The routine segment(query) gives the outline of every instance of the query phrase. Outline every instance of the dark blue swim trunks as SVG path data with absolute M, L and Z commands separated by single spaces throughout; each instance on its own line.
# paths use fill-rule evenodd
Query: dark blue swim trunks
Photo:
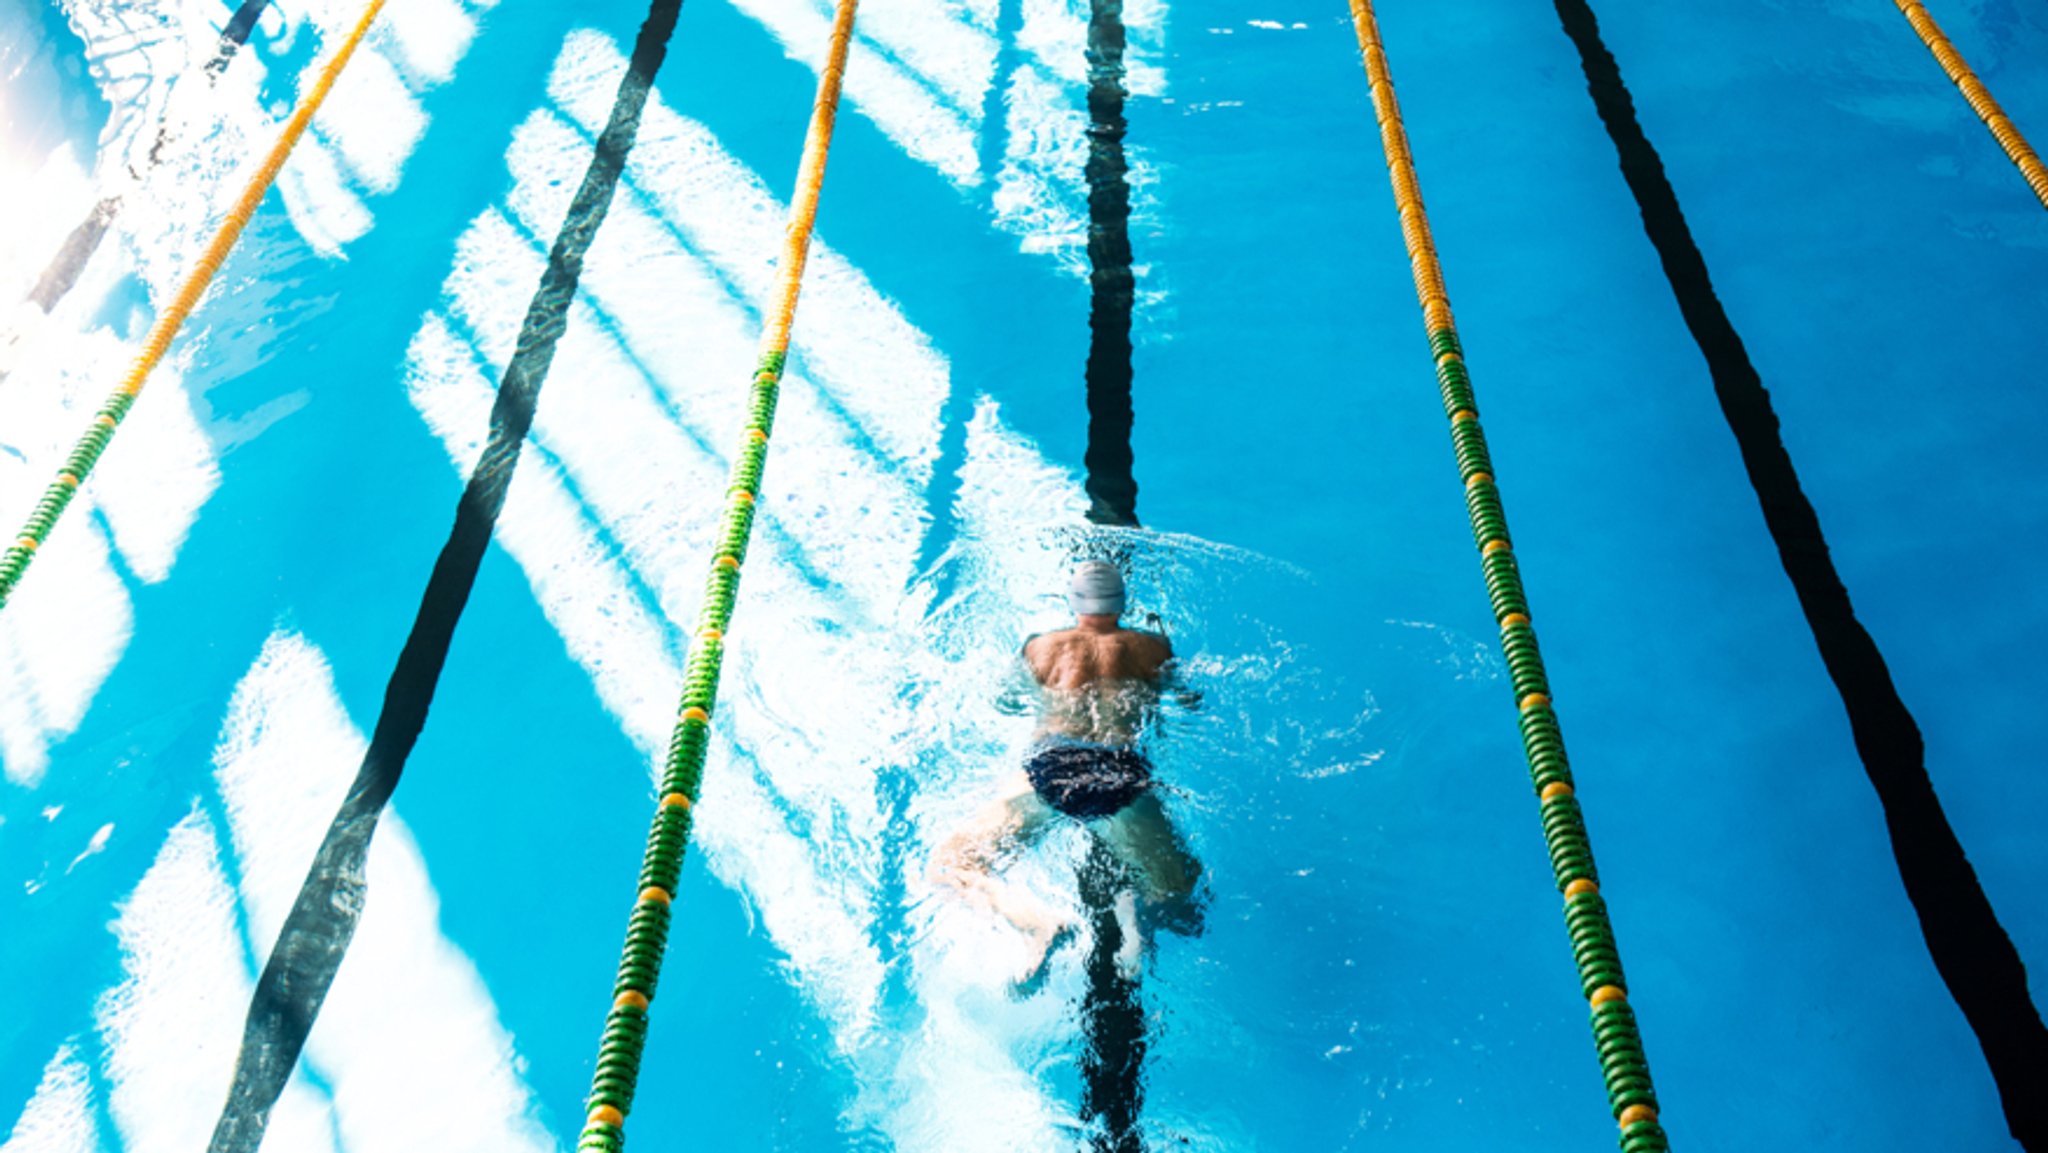
M 1052 809 L 1080 820 L 1113 816 L 1152 787 L 1151 765 L 1143 753 L 1134 747 L 1104 745 L 1065 737 L 1052 737 L 1034 745 L 1023 766 L 1037 795 Z

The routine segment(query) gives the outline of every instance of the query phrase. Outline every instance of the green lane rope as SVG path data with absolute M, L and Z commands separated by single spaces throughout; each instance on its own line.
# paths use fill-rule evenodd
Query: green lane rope
M 724 638 L 735 604 L 741 568 L 750 538 L 795 309 L 805 267 L 854 24 L 857 0 L 838 0 L 827 65 L 821 75 L 791 208 L 777 301 L 765 324 L 758 368 L 752 382 L 743 446 L 731 469 L 727 503 L 684 677 L 684 688 L 660 786 L 660 800 L 651 828 L 615 984 L 612 1008 L 605 1019 L 579 1151 L 614 1153 L 624 1145 L 624 1121 L 632 1108 L 649 1024 L 649 1013 L 665 951 L 675 893 L 710 740 L 710 725 L 724 653 Z
M 1520 728 L 1556 882 L 1565 899 L 1565 920 L 1583 991 L 1590 1004 L 1592 1029 L 1623 1153 L 1665 1153 L 1669 1148 L 1607 910 L 1600 893 L 1590 842 L 1584 825 L 1479 416 L 1451 311 L 1371 0 L 1350 0 L 1390 175 L 1470 517 L 1519 712 Z
M 195 264 L 145 338 L 143 347 L 124 379 L 97 412 L 0 562 L 0 609 L 4 609 L 10 595 L 111 440 L 150 376 L 237 242 L 295 147 L 387 1 L 369 0 L 356 23 L 321 70 Z

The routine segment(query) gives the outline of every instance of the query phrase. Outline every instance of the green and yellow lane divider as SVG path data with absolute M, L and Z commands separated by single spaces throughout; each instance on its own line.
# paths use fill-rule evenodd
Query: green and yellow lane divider
M 724 648 L 756 508 L 773 420 L 854 28 L 857 0 L 839 0 L 825 69 L 821 75 L 792 202 L 776 300 L 766 318 L 742 446 L 731 469 L 728 499 L 685 671 L 679 718 L 673 731 L 615 984 L 612 1006 L 605 1020 L 579 1151 L 614 1153 L 624 1145 L 624 1124 L 633 1104 L 649 1022 L 649 1013 L 666 947 L 674 899 L 707 753 Z
M 1572 779 L 1473 392 L 1462 353 L 1371 0 L 1350 0 L 1402 227 L 1487 588 L 1499 628 L 1520 718 L 1520 727 L 1557 885 L 1564 895 L 1566 923 L 1582 985 L 1623 1153 L 1664 1153 L 1670 1148 L 1659 1118 L 1652 1082 Z
M 208 245 L 147 334 L 141 350 L 122 382 L 102 405 L 0 561 L 0 609 L 4 607 L 37 552 L 96 464 L 153 372 L 234 247 L 292 152 L 385 5 L 385 0 L 370 0 L 349 33 L 318 73 L 264 159 L 229 210 Z
M 2044 207 L 2048 207 L 2048 168 L 1950 41 L 1920 0 L 1895 0 L 1896 4 L 1970 106 L 2019 170 Z

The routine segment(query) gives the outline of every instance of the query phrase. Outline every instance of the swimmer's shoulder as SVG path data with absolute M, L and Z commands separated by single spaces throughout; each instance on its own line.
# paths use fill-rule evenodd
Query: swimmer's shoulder
M 1163 632 L 1140 629 L 1125 629 L 1124 632 L 1149 650 L 1170 654 L 1173 650 L 1169 639 Z
M 1066 646 L 1070 642 L 1075 629 L 1056 629 L 1031 634 L 1026 637 L 1020 649 L 1021 653 L 1028 659 L 1038 656 L 1048 655 Z
M 1173 660 L 1175 655 L 1170 640 L 1162 633 L 1146 630 L 1128 629 L 1124 631 L 1131 639 L 1129 649 L 1156 669 Z

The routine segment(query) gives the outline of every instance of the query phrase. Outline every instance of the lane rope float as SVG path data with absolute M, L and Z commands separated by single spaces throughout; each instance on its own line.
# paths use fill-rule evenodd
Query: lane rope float
M 1601 896 L 1591 848 L 1574 787 L 1471 384 L 1464 360 L 1371 0 L 1349 0 L 1384 151 L 1477 546 L 1512 683 L 1522 735 L 1556 883 L 1565 898 L 1564 914 L 1623 1153 L 1665 1153 L 1669 1149 L 1607 910 Z
M 675 895 L 707 753 L 724 648 L 754 518 L 773 420 L 854 28 L 857 0 L 839 0 L 826 64 L 820 79 L 792 200 L 776 300 L 765 320 L 757 371 L 753 377 L 742 446 L 732 465 L 725 510 L 684 673 L 684 688 L 669 747 L 614 987 L 612 1006 L 605 1020 L 578 1150 L 614 1153 L 624 1147 L 624 1121 L 632 1109 L 649 1023 L 649 1010 L 665 953 Z
M 2048 207 L 2048 168 L 1950 41 L 1920 0 L 1893 0 L 1965 99 L 2015 165 L 2044 207 Z
M 304 95 L 256 172 L 252 175 L 169 304 L 151 326 L 141 350 L 119 386 L 100 408 L 0 561 L 0 610 L 4 607 L 37 552 L 90 473 L 146 383 L 244 231 L 290 155 L 385 5 L 386 0 L 369 0 L 354 26 L 319 72 L 310 90 Z

